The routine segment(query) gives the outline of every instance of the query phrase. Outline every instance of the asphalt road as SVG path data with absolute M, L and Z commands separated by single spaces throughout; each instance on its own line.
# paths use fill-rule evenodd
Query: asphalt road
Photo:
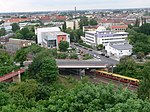
M 97 59 L 97 63 L 99 60 L 102 64 L 115 65 L 119 62 L 111 58 L 108 58 L 99 54 L 101 52 L 97 53 L 99 52 L 94 50 L 90 51 L 89 50 L 84 48 L 84 47 L 77 46 L 73 44 L 72 45 L 71 43 L 72 47 L 82 50 L 85 54 L 96 55 L 100 57 L 100 59 Z

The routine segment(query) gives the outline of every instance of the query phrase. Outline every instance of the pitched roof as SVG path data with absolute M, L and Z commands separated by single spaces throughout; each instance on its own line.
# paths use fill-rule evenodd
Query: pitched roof
M 113 29 L 119 28 L 118 29 L 124 28 L 128 28 L 128 26 L 126 25 L 114 25 L 110 27 Z

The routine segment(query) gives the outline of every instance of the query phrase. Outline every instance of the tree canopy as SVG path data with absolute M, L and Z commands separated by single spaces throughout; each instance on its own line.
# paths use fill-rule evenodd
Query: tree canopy
M 61 41 L 59 44 L 59 50 L 63 52 L 67 51 L 67 50 L 69 47 L 69 43 L 66 41 Z

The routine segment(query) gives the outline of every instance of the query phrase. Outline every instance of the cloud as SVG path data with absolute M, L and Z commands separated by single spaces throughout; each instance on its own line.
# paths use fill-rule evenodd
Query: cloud
M 7 2 L 4 2 L 4 0 L 0 0 L 0 11 L 3 12 L 17 12 L 38 11 L 44 11 L 49 10 L 47 11 L 56 10 L 70 10 L 74 9 L 75 6 L 77 6 L 77 9 L 101 9 L 114 8 L 112 9 L 119 8 L 133 8 L 150 7 L 150 0 L 7 0 Z

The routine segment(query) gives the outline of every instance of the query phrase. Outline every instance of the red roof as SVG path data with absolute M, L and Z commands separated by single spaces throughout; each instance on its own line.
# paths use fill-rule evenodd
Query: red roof
M 26 21 L 30 21 L 30 19 L 28 18 L 16 18 L 12 19 L 8 19 L 4 22 L 16 23 Z
M 110 27 L 113 29 L 119 29 L 124 28 L 128 28 L 128 26 L 126 25 L 114 25 Z
M 66 16 L 56 15 L 55 18 L 59 20 L 66 20 Z

